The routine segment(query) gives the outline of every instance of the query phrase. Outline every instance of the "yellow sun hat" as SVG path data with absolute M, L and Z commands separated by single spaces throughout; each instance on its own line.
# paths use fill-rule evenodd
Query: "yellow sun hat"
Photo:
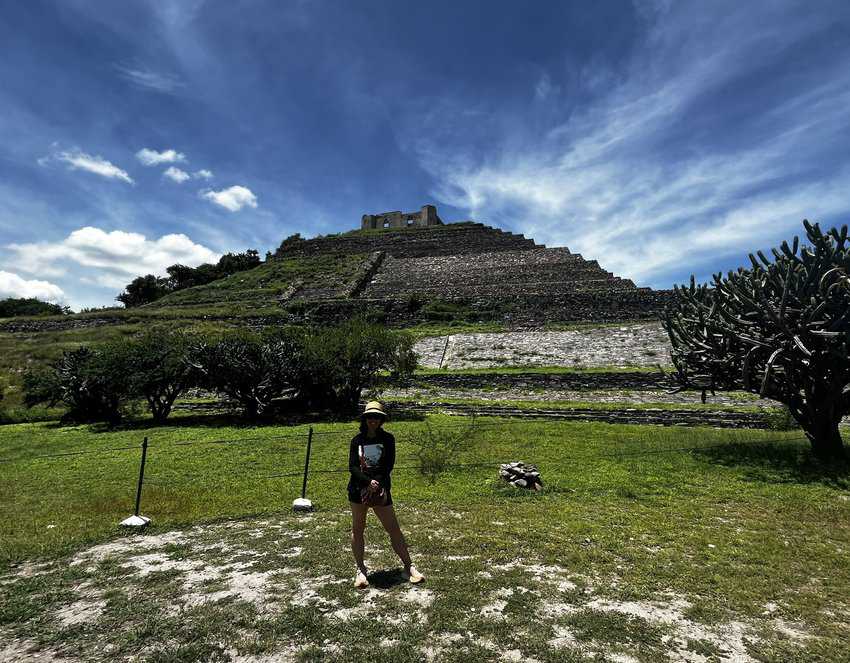
M 364 410 L 361 416 L 361 420 L 370 414 L 376 414 L 380 415 L 383 419 L 387 419 L 387 415 L 384 409 L 383 404 L 377 401 L 371 401 L 367 402 Z

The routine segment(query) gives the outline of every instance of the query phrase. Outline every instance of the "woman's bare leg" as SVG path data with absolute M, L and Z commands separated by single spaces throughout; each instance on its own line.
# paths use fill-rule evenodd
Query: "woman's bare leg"
M 400 527 L 392 505 L 380 507 L 374 507 L 375 512 L 390 537 L 391 544 L 394 550 L 401 560 L 407 571 L 411 566 L 411 561 L 406 541 Z
M 351 539 L 352 551 L 357 568 L 365 574 L 366 570 L 364 561 L 365 543 L 364 533 L 366 524 L 366 519 L 368 508 L 367 506 L 350 502 L 352 514 L 352 535 Z

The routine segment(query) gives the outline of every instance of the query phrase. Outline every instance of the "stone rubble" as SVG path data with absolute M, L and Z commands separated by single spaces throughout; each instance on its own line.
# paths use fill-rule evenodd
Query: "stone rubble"
M 519 461 L 515 462 L 507 463 L 501 465 L 499 474 L 501 479 L 514 487 L 540 491 L 542 488 L 542 482 L 538 468 L 536 466 Z

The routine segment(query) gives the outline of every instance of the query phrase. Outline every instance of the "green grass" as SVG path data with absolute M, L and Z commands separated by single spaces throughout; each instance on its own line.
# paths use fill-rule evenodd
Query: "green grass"
M 0 624 L 46 649 L 68 645 L 97 661 L 107 646 L 114 655 L 139 655 L 146 660 L 224 660 L 224 648 L 260 655 L 297 645 L 302 660 L 320 660 L 331 642 L 344 649 L 346 660 L 422 660 L 421 647 L 438 642 L 440 634 L 459 633 L 457 642 L 440 650 L 440 660 L 496 660 L 492 645 L 521 651 L 542 661 L 577 660 L 579 649 L 546 644 L 564 628 L 587 650 L 624 653 L 642 661 L 667 660 L 669 623 L 605 609 L 605 602 L 679 604 L 687 618 L 706 630 L 733 620 L 752 624 L 761 636 L 747 651 L 761 660 L 842 660 L 849 616 L 850 572 L 845 560 L 850 544 L 850 488 L 846 468 L 817 466 L 797 434 L 484 419 L 456 462 L 465 463 L 523 460 L 539 465 L 546 487 L 542 494 L 520 492 L 498 482 L 495 467 L 457 467 L 432 485 L 412 469 L 412 442 L 424 430 L 422 421 L 394 421 L 389 425 L 399 442 L 393 493 L 399 516 L 434 602 L 417 613 L 406 601 L 386 539 L 373 522 L 368 531 L 368 556 L 374 569 L 391 569 L 372 577 L 377 592 L 371 609 L 342 623 L 332 610 L 365 607 L 350 585 L 351 562 L 347 552 L 346 455 L 354 425 L 316 424 L 308 492 L 319 511 L 305 521 L 290 513 L 289 504 L 299 492 L 306 426 L 246 426 L 233 422 L 184 417 L 167 427 L 115 430 L 35 424 L 0 427 L 0 458 L 18 460 L 0 465 L 0 553 L 4 565 L 38 557 L 48 563 L 44 573 L 6 583 L 0 602 Z M 158 570 L 136 584 L 128 566 L 143 550 L 121 552 L 88 565 L 48 564 L 64 554 L 117 537 L 116 523 L 131 512 L 141 439 L 146 434 L 151 442 L 142 512 L 154 518 L 150 535 L 227 518 L 246 518 L 243 523 L 190 531 L 187 539 L 162 549 L 169 560 L 215 571 L 240 561 L 252 571 L 273 573 L 278 609 L 262 614 L 249 601 L 230 599 L 172 610 L 184 590 L 186 567 Z M 78 595 L 81 584 L 101 592 L 105 606 L 93 622 L 63 627 L 53 615 Z M 804 641 L 788 640 L 763 615 L 767 603 L 778 605 L 776 615 L 813 635 Z M 343 584 L 321 581 L 316 592 L 334 609 L 292 602 L 317 578 L 342 578 Z M 687 644 L 693 651 L 716 655 L 717 643 L 694 634 Z M 555 567 L 562 586 L 525 569 Z M 434 428 L 462 426 L 458 418 L 429 417 Z M 505 604 L 495 619 L 481 613 L 498 596 Z M 94 450 L 102 453 L 43 459 L 34 456 Z M 203 591 L 220 590 L 224 575 L 211 575 Z M 567 613 L 542 613 L 543 606 L 567 605 Z M 258 517 L 284 528 L 278 532 L 258 523 Z M 396 625 L 378 615 L 401 617 Z M 108 451 L 128 444 L 135 450 Z
M 145 307 L 158 309 L 191 305 L 227 305 L 244 309 L 268 307 L 296 280 L 303 280 L 305 287 L 339 288 L 346 285 L 366 256 L 362 254 L 330 254 L 311 257 L 290 258 L 268 261 L 251 270 L 235 274 L 204 285 L 177 291 Z

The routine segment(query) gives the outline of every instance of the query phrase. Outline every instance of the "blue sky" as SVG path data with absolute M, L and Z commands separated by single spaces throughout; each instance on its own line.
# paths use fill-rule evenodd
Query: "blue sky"
M 28 2 L 0 2 L 0 296 L 35 296 L 80 307 L 107 305 L 131 278 L 179 262 L 192 265 L 216 259 L 223 252 L 258 248 L 262 254 L 296 231 L 307 237 L 356 228 L 362 214 L 436 204 L 443 220 L 475 219 L 598 259 L 604 268 L 658 288 L 745 264 L 748 251 L 772 246 L 800 232 L 803 217 L 829 225 L 847 224 L 850 207 L 850 5 L 845 2 L 541 2 L 368 0 L 364 2 L 163 0 Z

